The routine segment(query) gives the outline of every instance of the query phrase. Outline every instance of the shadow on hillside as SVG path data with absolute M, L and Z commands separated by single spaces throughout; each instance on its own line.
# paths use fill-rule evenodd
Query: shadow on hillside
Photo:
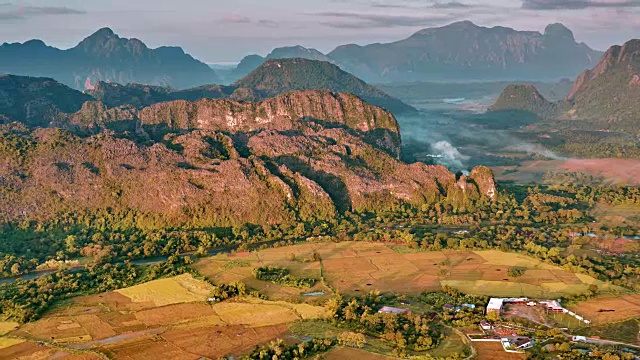
M 295 172 L 297 172 L 319 184 L 329 195 L 337 208 L 340 212 L 351 211 L 351 198 L 347 187 L 343 180 L 333 174 L 320 170 L 315 169 L 306 161 L 298 157 L 292 156 L 281 156 L 274 159 L 274 161 L 280 165 L 285 165 Z
M 396 158 L 400 155 L 395 152 L 399 149 L 400 143 L 400 135 L 388 129 L 376 129 L 369 131 L 361 131 L 350 127 L 344 124 L 309 118 L 303 118 L 298 121 L 298 123 L 318 131 L 325 129 L 343 129 L 351 135 L 359 138 L 373 147 L 382 151 L 395 158 Z

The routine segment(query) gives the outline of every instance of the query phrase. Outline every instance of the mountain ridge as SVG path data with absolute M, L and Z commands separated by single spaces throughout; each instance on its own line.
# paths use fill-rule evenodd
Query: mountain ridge
M 552 105 L 562 111 L 549 113 L 542 117 L 549 119 L 555 119 L 574 120 L 591 130 L 608 130 L 628 132 L 635 135 L 640 129 L 640 125 L 636 120 L 640 108 L 638 100 L 640 96 L 640 39 L 631 39 L 623 45 L 610 47 L 600 60 L 596 66 L 583 72 L 577 77 L 571 90 L 564 100 Z M 533 102 L 523 98 L 518 101 L 495 103 L 491 110 L 511 110 L 535 111 L 534 108 L 540 108 Z M 507 88 L 500 98 L 504 99 L 508 94 Z M 541 104 L 547 100 L 540 100 Z
M 64 50 L 48 46 L 40 40 L 33 40 L 22 43 L 5 44 L 0 45 L 0 73 L 11 73 L 16 75 L 49 77 L 76 89 L 84 89 L 86 83 L 94 83 L 98 81 L 110 81 L 122 83 L 144 83 L 155 85 L 172 86 L 178 88 L 187 88 L 219 81 L 214 70 L 186 53 L 180 47 L 160 47 L 156 49 L 150 49 L 140 40 L 135 38 L 129 39 L 120 37 L 111 28 L 102 28 L 82 40 L 74 47 Z
M 93 88 L 84 92 L 112 107 L 128 104 L 138 107 L 148 106 L 160 102 L 176 100 L 186 100 L 193 101 L 203 98 L 227 98 L 239 101 L 258 101 L 268 99 L 284 93 L 301 90 L 328 90 L 338 92 L 351 93 L 374 105 L 383 107 L 399 115 L 411 114 L 416 113 L 416 109 L 389 95 L 380 89 L 365 82 L 343 71 L 336 66 L 327 62 L 296 58 L 292 59 L 270 59 L 262 64 L 250 74 L 231 85 L 205 85 L 191 89 L 177 90 L 153 86 L 137 84 L 122 85 L 115 83 L 98 82 Z
M 526 80 L 557 79 L 576 76 L 584 69 L 595 65 L 602 52 L 589 48 L 585 43 L 577 43 L 571 30 L 559 23 L 549 24 L 542 33 L 535 31 L 521 31 L 506 27 L 483 27 L 466 20 L 438 27 L 419 30 L 407 38 L 388 43 L 377 43 L 365 45 L 349 44 L 340 45 L 324 56 L 344 70 L 366 81 L 383 83 L 394 82 L 461 80 Z M 237 70 L 238 76 L 242 76 L 257 66 L 264 58 L 253 56 L 243 59 Z

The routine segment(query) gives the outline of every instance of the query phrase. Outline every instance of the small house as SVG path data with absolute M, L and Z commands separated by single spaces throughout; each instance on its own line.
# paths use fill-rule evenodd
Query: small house
M 524 337 L 520 338 L 518 338 L 513 341 L 513 345 L 518 349 L 521 350 L 527 349 L 532 347 L 535 343 L 532 339 Z
M 410 312 L 410 309 L 404 308 L 398 308 L 386 306 L 384 306 L 377 312 L 382 313 L 394 314 L 398 315 Z
M 451 304 L 446 304 L 443 306 L 443 310 L 446 311 L 453 311 L 455 310 L 455 306 Z
M 491 330 L 492 328 L 492 324 L 489 322 L 485 320 L 484 320 L 480 322 L 480 326 L 482 330 Z
M 572 341 L 577 342 L 586 342 L 587 340 L 588 339 L 584 336 L 573 336 L 572 339 Z
M 486 311 L 487 314 L 494 313 L 501 314 L 504 303 L 504 299 L 500 298 L 491 298 L 487 306 Z

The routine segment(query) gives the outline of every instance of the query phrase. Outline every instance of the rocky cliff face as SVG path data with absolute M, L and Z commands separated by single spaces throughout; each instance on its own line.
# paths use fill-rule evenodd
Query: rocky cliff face
M 60 129 L 31 129 L 14 125 L 0 125 L 0 222 L 24 219 L 51 219 L 62 214 L 89 211 L 133 212 L 141 216 L 176 225 L 188 223 L 210 226 L 229 226 L 243 224 L 273 224 L 332 219 L 336 213 L 350 210 L 377 211 L 403 204 L 420 206 L 454 194 L 462 199 L 473 200 L 485 195 L 491 197 L 489 172 L 466 183 L 464 193 L 457 192 L 455 176 L 444 167 L 402 163 L 372 145 L 357 133 L 341 127 L 328 127 L 320 122 L 309 122 L 303 128 L 292 130 L 262 130 L 229 136 L 215 130 L 195 130 L 182 133 L 169 133 L 161 141 L 143 144 L 104 133 L 81 138 Z
M 635 39 L 629 41 L 622 46 L 613 46 L 605 53 L 598 64 L 592 69 L 583 71 L 575 82 L 573 87 L 567 98 L 570 101 L 577 100 L 586 93 L 594 90 L 593 82 L 601 76 L 614 75 L 613 72 L 624 72 L 628 77 L 628 81 L 618 85 L 628 85 L 632 87 L 637 84 L 638 79 L 640 76 L 640 40 Z M 610 81 L 606 79 L 603 81 Z
M 373 137 L 378 145 L 398 158 L 400 151 L 400 143 L 398 122 L 392 114 L 382 109 L 368 104 L 354 95 L 324 91 L 301 91 L 282 95 L 257 103 L 240 102 L 224 99 L 204 99 L 194 102 L 178 101 L 156 104 L 139 111 L 138 116 L 142 127 L 164 125 L 173 129 L 207 129 L 234 132 L 249 132 L 265 129 L 288 130 L 297 128 L 300 120 L 309 119 L 318 120 L 338 126 L 344 126 L 368 134 Z

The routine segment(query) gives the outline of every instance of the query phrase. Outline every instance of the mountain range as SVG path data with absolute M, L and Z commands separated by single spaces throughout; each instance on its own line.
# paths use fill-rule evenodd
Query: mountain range
M 461 80 L 526 80 L 557 79 L 577 76 L 582 70 L 594 66 L 602 54 L 583 43 L 577 43 L 572 32 L 562 24 L 550 24 L 543 33 L 531 31 L 519 31 L 504 27 L 479 27 L 468 20 L 441 27 L 421 30 L 406 39 L 390 43 L 379 43 L 362 46 L 354 44 L 342 45 L 325 55 L 314 49 L 306 49 L 299 46 L 274 50 L 267 58 L 280 57 L 299 57 L 329 61 L 368 82 L 397 82 Z M 256 54 L 243 59 L 234 74 L 240 78 L 266 60 Z
M 239 101 L 258 101 L 270 98 L 282 94 L 299 90 L 328 90 L 353 94 L 374 105 L 380 106 L 398 115 L 414 114 L 417 110 L 399 100 L 388 95 L 378 88 L 368 84 L 332 64 L 323 61 L 300 59 L 294 59 L 268 60 L 248 75 L 231 85 L 205 85 L 194 88 L 179 90 L 156 86 L 133 84 L 122 85 L 115 83 L 98 82 L 93 89 L 84 91 L 107 106 L 112 107 L 128 104 L 139 108 L 161 102 L 176 100 L 184 100 L 193 101 L 205 98 L 227 98 Z
M 637 115 L 640 111 L 640 40 L 636 39 L 627 42 L 621 46 L 613 46 L 604 54 L 597 65 L 589 70 L 585 70 L 576 80 L 570 92 L 563 101 L 551 102 L 540 95 L 534 86 L 528 85 L 516 85 L 507 87 L 490 110 L 495 111 L 509 111 L 514 110 L 532 113 L 542 119 L 569 122 L 576 124 L 583 128 L 593 130 L 607 130 L 627 132 L 636 135 L 640 130 L 640 123 Z
M 154 85 L 168 86 L 180 89 L 219 82 L 219 78 L 209 66 L 193 58 L 178 47 L 162 47 L 150 50 L 141 40 L 121 38 L 110 29 L 104 27 L 88 37 L 72 48 L 64 50 L 48 46 L 40 40 L 33 40 L 22 43 L 5 43 L 0 46 L 0 73 L 29 76 L 52 78 L 66 85 L 76 89 L 92 88 L 96 82 L 103 81 L 123 83 L 138 83 Z
M 126 104 L 111 108 L 98 101 L 84 101 L 88 96 L 49 79 L 2 76 L 0 105 L 12 104 L 13 114 L 0 107 L 5 114 L 0 133 L 0 223 L 34 219 L 46 221 L 68 214 L 107 212 L 162 224 L 207 226 L 268 225 L 322 220 L 331 221 L 337 214 L 347 211 L 378 211 L 399 206 L 424 206 L 442 198 L 457 203 L 491 200 L 496 192 L 490 169 L 474 168 L 468 176 L 457 177 L 442 166 L 402 163 L 399 159 L 401 141 L 398 123 L 391 112 L 367 103 L 355 95 L 321 90 L 294 91 L 256 102 L 227 99 L 174 100 L 145 106 Z M 40 115 L 31 115 L 34 107 Z
M 244 58 L 234 70 L 218 74 L 206 64 L 195 59 L 177 47 L 148 48 L 141 40 L 121 38 L 108 28 L 100 29 L 73 48 L 63 50 L 48 46 L 40 40 L 33 40 L 22 43 L 0 45 L 0 73 L 51 78 L 76 89 L 91 89 L 97 81 L 114 82 L 123 84 L 136 83 L 183 89 L 222 82 L 232 83 L 252 72 L 267 60 L 287 58 L 299 58 L 329 62 L 368 82 L 460 81 L 465 80 L 527 80 L 556 79 L 576 76 L 583 70 L 594 66 L 602 53 L 574 40 L 573 33 L 561 24 L 548 25 L 544 32 L 520 31 L 504 27 L 480 27 L 467 20 L 440 27 L 421 30 L 406 39 L 390 43 L 361 46 L 353 44 L 342 45 L 327 54 L 300 46 L 276 48 L 265 57 L 253 55 Z

